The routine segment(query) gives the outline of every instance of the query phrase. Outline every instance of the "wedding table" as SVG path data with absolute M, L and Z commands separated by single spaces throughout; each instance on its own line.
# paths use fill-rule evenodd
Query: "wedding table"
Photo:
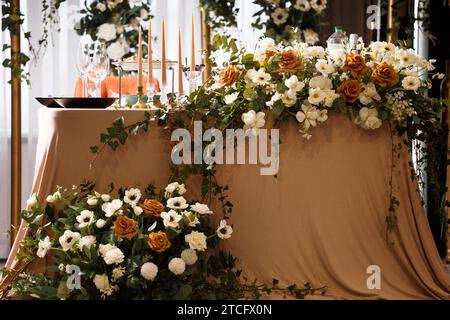
M 328 122 L 313 131 L 313 138 L 309 141 L 303 139 L 293 124 L 281 129 L 280 168 L 277 176 L 261 176 L 259 165 L 221 165 L 218 169 L 218 179 L 221 184 L 229 186 L 229 194 L 234 207 L 231 221 L 234 226 L 233 236 L 226 242 L 226 246 L 237 259 L 247 278 L 269 283 L 276 277 L 284 285 L 295 283 L 300 286 L 309 281 L 316 287 L 328 286 L 327 298 L 450 299 L 450 282 L 434 243 L 415 183 L 411 181 L 408 163 L 410 156 L 404 147 L 393 173 L 397 199 L 401 202 L 397 212 L 398 226 L 386 236 L 386 217 L 390 200 L 389 189 L 392 166 L 392 138 L 387 124 L 378 130 L 369 131 L 352 124 L 346 117 L 332 114 Z M 164 187 L 170 176 L 169 166 L 171 149 L 169 134 L 160 127 L 151 124 L 149 132 L 130 138 L 126 145 L 118 148 L 116 152 L 105 148 L 90 170 L 89 166 L 92 156 L 88 147 L 99 143 L 99 136 L 118 116 L 124 116 L 126 123 L 132 123 L 143 118 L 143 111 L 125 110 L 61 110 L 39 109 L 39 136 L 35 177 L 33 190 L 41 201 L 58 185 L 69 187 L 84 179 L 95 181 L 98 192 L 107 192 L 112 181 L 115 186 L 134 186 L 145 187 L 145 183 L 154 182 L 158 188 Z M 22 225 L 6 266 L 13 267 L 19 241 L 26 234 L 26 226 Z M 379 271 L 381 288 L 370 288 L 373 270 Z

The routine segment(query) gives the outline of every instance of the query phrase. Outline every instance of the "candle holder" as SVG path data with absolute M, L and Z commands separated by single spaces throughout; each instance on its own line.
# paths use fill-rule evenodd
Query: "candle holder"
M 147 92 L 148 102 L 149 104 L 153 102 L 154 100 L 155 92 L 154 87 L 154 83 L 149 81 L 151 80 L 149 78 L 147 82 L 146 81 L 147 88 Z
M 183 67 L 183 72 L 186 78 L 188 79 L 189 83 L 189 93 L 193 92 L 197 89 L 198 85 L 198 80 L 202 73 L 205 67 L 204 63 L 201 65 L 196 65 L 195 70 L 196 71 L 191 71 L 191 68 L 186 66 L 187 67 Z
M 160 99 L 161 104 L 163 105 L 167 104 L 168 100 L 167 93 L 168 95 L 168 87 L 167 83 L 163 83 L 161 86 Z
M 147 104 L 143 101 L 142 96 L 143 98 L 143 86 L 138 86 L 137 95 L 138 100 L 137 101 L 132 107 L 134 109 L 146 109 L 148 108 Z

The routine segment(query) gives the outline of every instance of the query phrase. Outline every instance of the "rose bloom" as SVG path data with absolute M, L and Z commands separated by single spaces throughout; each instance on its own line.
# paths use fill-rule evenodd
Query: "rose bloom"
M 148 244 L 151 249 L 156 252 L 161 253 L 171 247 L 171 244 L 166 233 L 161 231 L 157 232 L 154 232 L 149 235 Z
M 239 72 L 239 70 L 236 66 L 232 65 L 230 65 L 220 71 L 219 76 L 219 81 L 221 86 L 231 86 L 237 80 Z
M 137 233 L 137 222 L 133 219 L 127 217 L 123 215 L 121 215 L 115 220 L 113 228 L 114 232 L 118 237 L 131 239 L 135 237 Z
M 141 208 L 143 209 L 144 216 L 153 217 L 160 217 L 160 215 L 164 210 L 165 209 L 164 205 L 159 202 L 159 201 L 151 199 L 147 199 L 141 204 Z
M 365 73 L 368 68 L 365 63 L 365 60 L 361 55 L 357 54 L 348 54 L 346 58 L 345 65 L 344 69 L 350 71 L 353 77 L 358 79 Z
M 281 53 L 281 57 L 279 62 L 279 66 L 281 70 L 300 70 L 304 68 L 304 65 L 303 60 L 296 51 L 292 50 L 293 49 L 290 49 L 286 50 Z
M 372 82 L 381 86 L 381 87 L 392 86 L 396 85 L 399 81 L 399 77 L 397 73 L 392 66 L 388 64 L 385 61 L 381 64 L 376 65 L 373 71 L 371 78 Z
M 362 88 L 360 84 L 357 80 L 347 80 L 341 84 L 337 91 L 348 103 L 352 103 L 356 101 L 356 100 L 359 96 Z

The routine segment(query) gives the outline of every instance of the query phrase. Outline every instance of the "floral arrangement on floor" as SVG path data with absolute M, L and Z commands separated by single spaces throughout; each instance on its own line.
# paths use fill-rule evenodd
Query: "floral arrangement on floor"
M 183 197 L 187 191 L 184 184 L 173 182 L 157 195 L 153 185 L 149 185 L 143 193 L 139 188 L 119 189 L 117 198 L 93 191 L 94 185 L 87 183 L 69 190 L 59 187 L 55 193 L 47 197 L 45 205 L 40 203 L 34 194 L 27 202 L 28 210 L 22 211 L 22 217 L 29 225 L 29 235 L 22 241 L 18 256 L 19 261 L 28 262 L 38 258 L 47 258 L 47 272 L 38 274 L 20 273 L 11 288 L 21 297 L 30 297 L 40 299 L 236 299 L 250 296 L 258 298 L 262 292 L 267 293 L 277 290 L 290 293 L 299 298 L 316 291 L 307 283 L 304 288 L 298 288 L 294 285 L 284 288 L 278 287 L 278 281 L 274 280 L 272 286 L 258 285 L 254 282 L 248 285 L 242 281 L 239 270 L 235 268 L 235 259 L 228 253 L 215 250 L 220 242 L 232 237 L 233 229 L 226 216 L 219 221 L 207 205 L 199 202 L 189 202 Z
M 89 35 L 92 40 L 98 40 L 105 43 L 107 47 L 107 52 L 111 60 L 118 60 L 134 55 L 138 42 L 138 29 L 142 20 L 148 20 L 150 16 L 150 1 L 144 0 L 131 1 L 119 0 L 97 0 L 95 1 L 85 2 L 84 6 L 79 12 L 81 16 L 80 20 L 75 26 L 75 30 L 80 36 L 85 35 Z M 143 35 L 143 41 L 147 41 L 145 32 Z
M 253 3 L 258 6 L 257 10 L 253 16 L 255 19 L 252 24 L 252 26 L 265 32 L 265 36 L 273 38 L 280 42 L 288 43 L 295 40 L 301 40 L 311 44 L 319 43 L 320 20 L 327 6 L 327 0 L 253 0 Z M 233 27 L 237 26 L 236 16 L 239 10 L 235 6 L 235 1 L 205 0 L 201 0 L 200 5 L 207 11 L 207 20 L 213 28 Z

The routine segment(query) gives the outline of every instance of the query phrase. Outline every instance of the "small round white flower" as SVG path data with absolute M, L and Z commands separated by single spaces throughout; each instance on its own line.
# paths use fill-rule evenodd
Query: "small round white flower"
M 104 23 L 98 27 L 97 33 L 97 37 L 106 41 L 111 41 L 115 39 L 116 37 L 116 28 L 114 24 L 110 23 Z
M 97 220 L 96 225 L 97 228 L 101 229 L 105 226 L 106 222 L 106 221 L 102 219 L 98 219 L 100 220 Z
M 182 251 L 181 256 L 182 260 L 184 261 L 186 265 L 190 266 L 195 264 L 197 262 L 198 258 L 197 254 L 195 250 L 189 248 Z
M 107 291 L 108 291 L 110 287 L 109 280 L 107 274 L 97 275 L 99 274 L 95 275 L 93 281 L 97 289 L 102 292 Z
M 102 193 L 101 198 L 103 202 L 109 202 L 111 200 L 111 196 L 107 194 L 103 194 Z
M 73 232 L 69 230 L 66 230 L 63 235 L 59 238 L 59 242 L 63 250 L 63 251 L 67 251 L 73 248 L 76 243 L 78 242 L 81 237 L 80 233 L 76 232 Z
M 144 279 L 145 279 L 149 281 L 153 281 L 156 277 L 158 273 L 158 267 L 156 264 L 149 262 L 142 264 L 140 271 L 141 275 Z
M 184 261 L 180 258 L 174 258 L 169 262 L 168 267 L 171 272 L 176 275 L 180 275 L 183 274 L 186 268 L 186 265 Z
M 29 199 L 28 199 L 26 203 L 28 208 L 34 208 L 37 204 L 38 206 L 38 202 L 37 195 L 35 192 L 34 195 L 33 193 Z
M 278 26 L 283 24 L 286 23 L 289 16 L 289 14 L 286 9 L 279 7 L 274 10 L 274 12 L 269 16 L 271 16 L 274 23 Z
M 98 201 L 98 199 L 94 197 L 90 198 L 88 198 L 87 203 L 89 206 L 93 206 L 97 205 Z
M 189 235 L 185 235 L 185 240 L 189 245 L 190 248 L 199 251 L 205 251 L 207 248 L 207 243 L 206 241 L 207 239 L 204 233 L 196 231 L 192 231 Z
M 78 228 L 81 229 L 90 226 L 95 220 L 94 215 L 94 211 L 84 210 L 76 217 L 77 222 L 79 223 Z
M 225 103 L 225 104 L 229 105 L 235 102 L 237 99 L 239 95 L 239 92 L 236 92 L 229 95 L 226 95 L 224 99 Z
M 163 220 L 163 223 L 165 227 L 178 228 L 179 224 L 179 222 L 182 218 L 182 215 L 178 214 L 176 211 L 172 210 L 168 211 L 170 212 L 162 212 L 161 215 L 160 215 Z
M 61 193 L 58 191 L 56 191 L 53 195 L 49 195 L 46 199 L 47 202 L 50 203 L 54 203 L 60 200 L 61 198 Z
M 40 240 L 38 245 L 37 256 L 41 258 L 44 258 L 50 248 L 51 248 L 52 244 L 48 235 L 44 239 Z
M 355 123 L 359 125 L 365 129 L 378 129 L 382 124 L 382 120 L 378 118 L 378 111 L 374 108 L 368 109 L 370 108 L 364 107 L 359 111 L 359 116 L 355 119 Z
M 213 214 L 213 213 L 206 204 L 202 204 L 197 202 L 193 205 L 191 205 L 190 210 L 198 213 L 203 215 L 206 214 Z
M 216 231 L 217 235 L 220 239 L 229 239 L 231 236 L 233 232 L 233 228 L 229 225 L 228 226 L 227 221 L 223 219 L 222 221 L 221 219 L 219 226 Z
M 416 77 L 412 76 L 406 76 L 402 81 L 402 85 L 405 90 L 411 90 L 415 91 L 419 89 L 421 85 L 420 79 Z
M 186 209 L 189 205 L 187 203 L 186 199 L 183 197 L 175 197 L 167 200 L 167 207 L 171 209 L 178 210 L 182 210 Z
M 133 188 L 125 191 L 124 202 L 130 204 L 130 205 L 137 204 L 140 199 L 142 195 L 140 190 L 136 188 Z
M 81 250 L 84 248 L 82 247 L 86 247 L 89 249 L 97 243 L 96 237 L 92 235 L 87 235 L 89 236 L 85 236 L 80 239 L 78 245 Z
M 109 265 L 115 264 L 119 264 L 123 262 L 125 257 L 122 251 L 118 248 L 114 248 L 107 251 L 104 256 L 105 263 Z

